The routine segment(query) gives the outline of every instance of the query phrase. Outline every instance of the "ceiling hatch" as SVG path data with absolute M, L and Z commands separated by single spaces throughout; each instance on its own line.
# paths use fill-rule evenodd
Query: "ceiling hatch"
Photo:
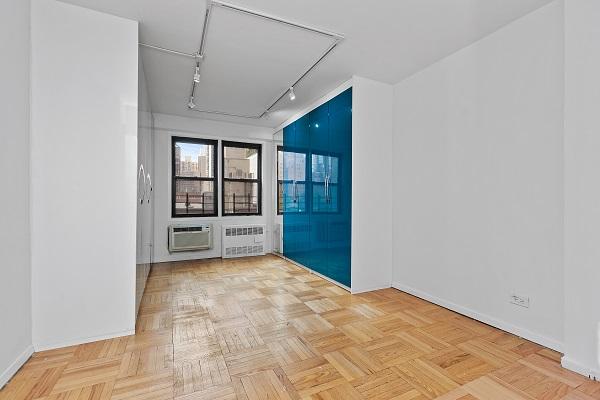
M 212 1 L 208 5 L 197 64 L 199 75 L 192 82 L 190 109 L 199 112 L 235 116 L 247 118 L 261 118 L 276 104 L 281 101 L 290 101 L 287 95 L 289 90 L 305 77 L 342 39 L 341 35 L 324 31 L 225 3 Z

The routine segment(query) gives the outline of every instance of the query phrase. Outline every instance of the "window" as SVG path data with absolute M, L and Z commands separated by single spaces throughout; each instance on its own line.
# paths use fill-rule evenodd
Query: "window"
M 223 197 L 222 195 L 223 207 L 223 215 L 261 215 L 261 193 L 262 189 L 261 176 L 261 145 L 257 144 L 230 142 L 223 141 L 222 144 Z
M 217 179 L 216 175 L 217 155 L 217 141 L 191 138 L 172 137 L 172 217 L 190 217 L 217 216 Z
M 281 146 L 278 146 L 277 156 L 278 210 L 278 214 L 289 213 L 297 213 L 306 212 L 306 153 L 286 150 Z

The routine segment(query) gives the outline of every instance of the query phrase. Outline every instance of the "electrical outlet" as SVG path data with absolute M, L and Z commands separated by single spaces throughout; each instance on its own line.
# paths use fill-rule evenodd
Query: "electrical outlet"
M 510 296 L 510 303 L 521 307 L 528 308 L 530 307 L 530 301 L 529 297 L 520 296 L 515 294 L 514 294 Z

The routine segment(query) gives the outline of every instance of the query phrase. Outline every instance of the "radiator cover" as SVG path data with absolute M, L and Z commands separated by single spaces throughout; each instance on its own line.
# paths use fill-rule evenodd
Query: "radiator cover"
M 236 225 L 232 226 L 222 226 L 222 258 L 230 258 L 265 255 L 265 243 L 266 229 L 265 225 Z

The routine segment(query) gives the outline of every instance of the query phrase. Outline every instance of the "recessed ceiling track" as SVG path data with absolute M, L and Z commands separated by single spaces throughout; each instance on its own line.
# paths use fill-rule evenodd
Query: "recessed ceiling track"
M 237 6 L 216 0 L 209 0 L 207 5 L 199 50 L 194 55 L 178 52 L 180 55 L 191 56 L 196 59 L 195 69 L 188 106 L 189 109 L 197 112 L 227 116 L 255 119 L 259 119 L 268 114 L 275 105 L 288 94 L 293 94 L 295 86 L 300 82 L 322 61 L 323 61 L 344 38 L 342 35 L 317 28 L 297 23 L 291 21 Z M 206 39 L 213 7 L 215 6 L 274 22 L 288 26 L 304 30 L 331 38 L 332 42 L 320 56 L 315 60 L 311 66 L 307 69 L 294 81 L 289 85 L 289 89 L 287 89 L 276 98 L 272 102 L 263 112 L 257 115 L 242 115 L 234 114 L 222 111 L 201 109 L 197 108 L 194 103 L 194 98 L 199 87 L 199 76 L 201 64 L 205 55 Z M 295 98 L 295 94 L 289 98 Z M 165 49 L 156 49 L 159 50 L 167 50 Z
M 171 54 L 176 55 L 193 58 L 196 58 L 196 54 L 192 54 L 174 50 L 162 47 L 140 42 L 139 45 L 140 46 L 152 49 Z

